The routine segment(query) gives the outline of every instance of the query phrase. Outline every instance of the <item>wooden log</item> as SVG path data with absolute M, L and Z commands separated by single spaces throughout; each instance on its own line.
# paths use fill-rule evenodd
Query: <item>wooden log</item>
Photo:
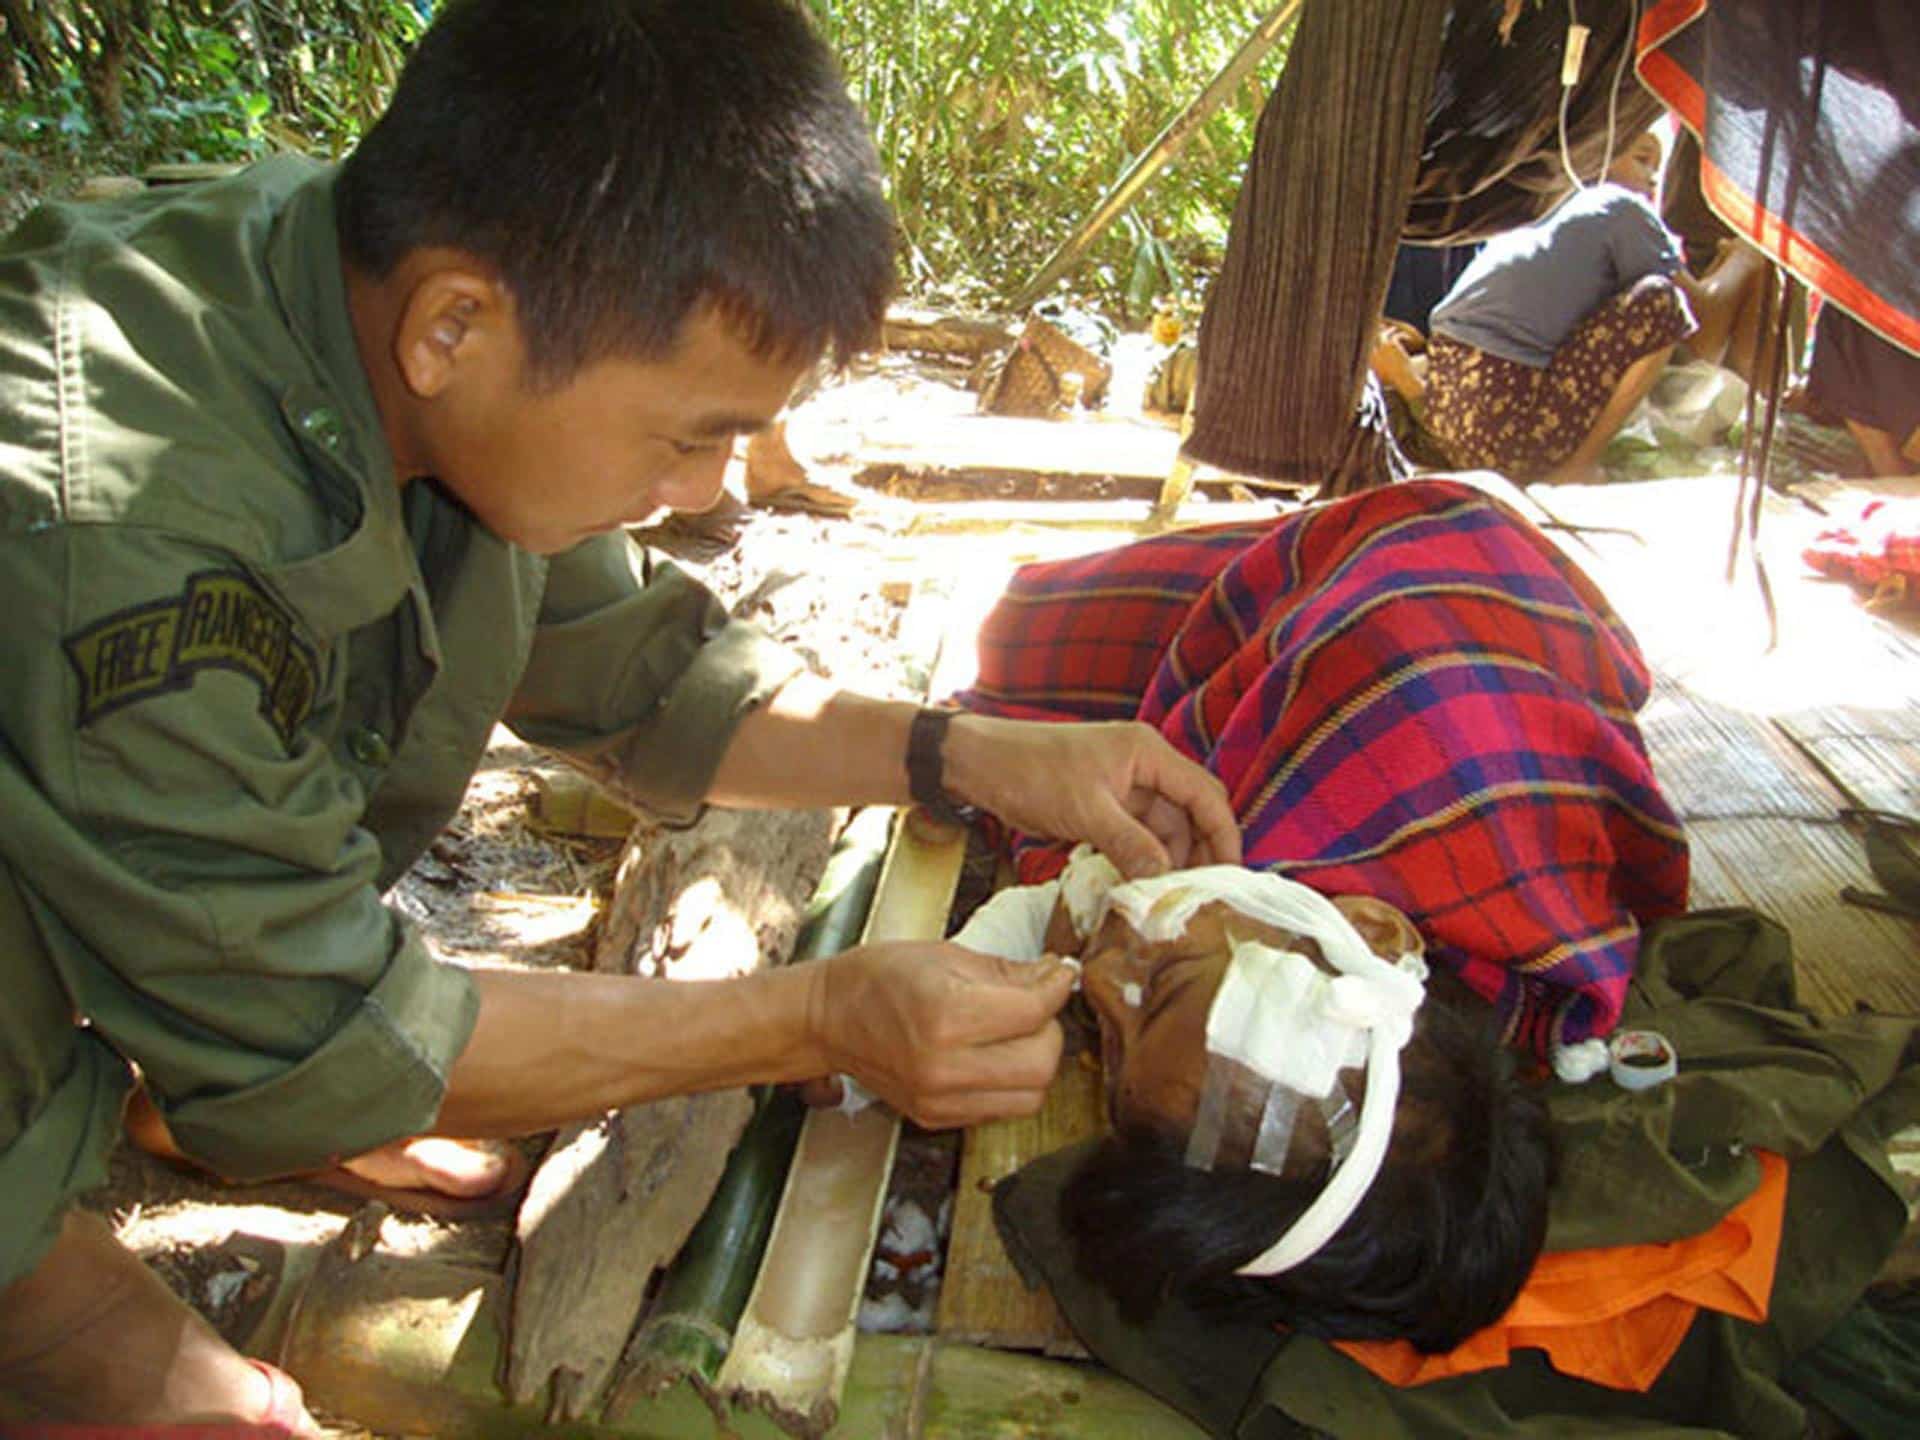
M 872 424 L 864 429 L 850 460 L 861 483 L 875 483 L 890 472 L 926 475 L 1047 475 L 1089 477 L 1133 477 L 1157 486 L 1178 451 L 1179 437 L 1175 430 L 1147 421 L 1090 417 L 1075 422 L 988 415 L 967 415 Z
M 599 1408 L 655 1272 L 678 1251 L 706 1206 L 753 1107 L 744 1089 L 675 1098 L 629 1109 L 562 1132 L 531 1184 L 518 1220 L 519 1262 L 514 1294 L 507 1385 L 516 1405 L 543 1395 L 556 1424 L 578 1419 Z M 637 833 L 623 858 L 595 969 L 675 979 L 718 979 L 784 961 L 828 856 L 834 818 L 826 811 L 780 813 L 712 810 L 688 830 Z
M 1015 341 L 1014 332 L 1003 322 L 989 317 L 932 313 L 896 308 L 889 311 L 884 321 L 883 342 L 887 349 L 975 360 L 987 352 L 1008 347 Z

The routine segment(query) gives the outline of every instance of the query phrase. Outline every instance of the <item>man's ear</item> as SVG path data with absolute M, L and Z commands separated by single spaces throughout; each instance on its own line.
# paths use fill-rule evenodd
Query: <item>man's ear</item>
M 404 300 L 394 338 L 394 359 L 404 382 L 416 397 L 430 400 L 444 393 L 456 380 L 490 366 L 508 364 L 517 368 L 517 334 L 511 301 L 498 281 L 476 268 L 449 264 L 422 272 Z
M 1394 959 L 1407 954 L 1424 955 L 1424 941 L 1411 919 L 1396 907 L 1376 898 L 1363 896 L 1333 896 L 1333 904 L 1343 912 L 1372 950 L 1383 958 Z

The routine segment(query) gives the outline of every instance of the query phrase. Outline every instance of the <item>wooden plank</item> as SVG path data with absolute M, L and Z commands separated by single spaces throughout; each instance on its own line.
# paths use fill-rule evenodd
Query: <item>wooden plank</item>
M 1150 480 L 1156 488 L 1172 464 L 1179 445 L 1178 431 L 1150 422 L 1092 417 L 1059 421 L 984 415 L 921 417 L 867 427 L 849 458 L 865 484 L 871 472 L 891 470 L 927 474 L 955 472 L 1129 477 Z
M 1920 705 L 1872 711 L 1840 706 L 1781 717 L 1776 723 L 1853 805 L 1888 810 L 1920 818 Z
M 945 1340 L 1079 1357 L 1087 1353 L 1066 1325 L 1048 1290 L 1027 1289 L 1005 1252 L 991 1213 L 991 1188 L 1030 1161 L 1101 1132 L 1105 1127 L 1103 1090 L 1097 1058 L 1085 1053 L 1065 1060 L 1040 1113 L 975 1127 L 966 1134 L 952 1220 L 952 1230 L 941 1286 L 936 1331 Z

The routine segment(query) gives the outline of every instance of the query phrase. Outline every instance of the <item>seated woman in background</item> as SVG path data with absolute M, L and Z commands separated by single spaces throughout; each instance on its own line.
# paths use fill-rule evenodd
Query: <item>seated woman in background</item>
M 1403 1336 L 1434 1350 L 1497 1318 L 1538 1251 L 1550 1165 L 1537 1101 L 1515 1081 L 1499 1041 L 1567 1062 L 1616 1025 L 1644 923 L 1685 907 L 1687 845 L 1656 783 L 1633 716 L 1648 694 L 1648 674 L 1631 637 L 1590 582 L 1529 524 L 1488 496 L 1456 481 L 1427 479 L 1367 492 L 1265 524 L 1194 530 L 1020 572 L 982 630 L 980 679 L 960 700 L 978 712 L 1034 718 L 1146 720 L 1221 777 L 1241 822 L 1246 866 L 1339 902 L 1290 937 L 1215 916 L 1210 949 L 1144 948 L 1083 902 L 1082 946 L 1056 932 L 1053 948 L 1086 955 L 1088 996 L 1101 1020 L 1116 1133 L 1077 1180 L 1066 1201 L 1083 1268 L 1137 1312 L 1168 1291 L 1262 1312 L 1329 1336 Z M 1229 1093 L 1204 1169 L 1188 1165 L 1217 1046 L 1212 1015 L 1242 941 L 1331 961 L 1355 951 L 1330 909 L 1385 957 L 1418 953 L 1470 994 L 1437 994 L 1413 1010 L 1394 1064 L 1404 1077 L 1383 1157 L 1359 1207 L 1317 1248 L 1266 1279 L 1243 1275 L 1343 1173 L 1338 1090 L 1364 1110 L 1373 1043 L 1343 1050 L 1337 1085 L 1301 1104 L 1278 1164 L 1248 1165 L 1274 1084 Z M 1011 836 L 1017 878 L 1035 886 L 1059 877 L 1069 858 L 1056 843 Z M 1220 1023 L 1230 1029 L 1267 1007 L 1230 999 Z M 1120 911 L 1151 916 L 1158 898 L 1147 893 Z
M 1579 189 L 1543 220 L 1491 239 L 1432 313 L 1428 371 L 1425 380 L 1425 423 L 1457 467 L 1494 469 L 1517 481 L 1577 481 L 1594 478 L 1601 455 L 1683 340 L 1695 358 L 1721 363 L 1737 317 L 1766 270 L 1758 251 L 1731 241 L 1705 275 L 1696 279 L 1683 268 L 1681 248 L 1650 205 L 1661 163 L 1661 142 L 1647 132 L 1630 141 L 1602 183 Z

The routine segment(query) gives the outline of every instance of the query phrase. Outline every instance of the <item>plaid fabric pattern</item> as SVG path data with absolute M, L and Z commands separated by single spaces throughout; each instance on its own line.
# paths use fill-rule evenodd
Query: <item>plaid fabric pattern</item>
M 1633 716 L 1648 694 L 1648 674 L 1631 636 L 1590 582 L 1525 521 L 1489 497 L 1456 482 L 1431 479 L 1370 491 L 1265 525 L 1216 528 L 1160 537 L 1100 555 L 1022 569 L 982 630 L 980 678 L 959 702 L 986 713 L 1058 720 L 1141 718 L 1219 775 L 1241 820 L 1247 864 L 1285 874 L 1328 894 L 1370 894 L 1401 907 L 1427 936 L 1429 952 L 1502 1010 L 1509 1039 L 1540 1052 L 1610 1031 L 1617 1021 L 1644 922 L 1684 909 L 1688 883 L 1687 842 L 1657 786 Z M 1017 871 L 1028 883 L 1049 877 L 1065 860 L 1061 845 L 1014 836 Z
M 1458 468 L 1490 468 L 1521 482 L 1538 478 L 1566 459 L 1584 440 L 1629 367 L 1644 356 L 1676 344 L 1698 329 L 1689 306 L 1676 284 L 1666 277 L 1650 274 L 1599 306 L 1572 331 L 1543 370 L 1437 335 L 1430 340 L 1425 423 Z

